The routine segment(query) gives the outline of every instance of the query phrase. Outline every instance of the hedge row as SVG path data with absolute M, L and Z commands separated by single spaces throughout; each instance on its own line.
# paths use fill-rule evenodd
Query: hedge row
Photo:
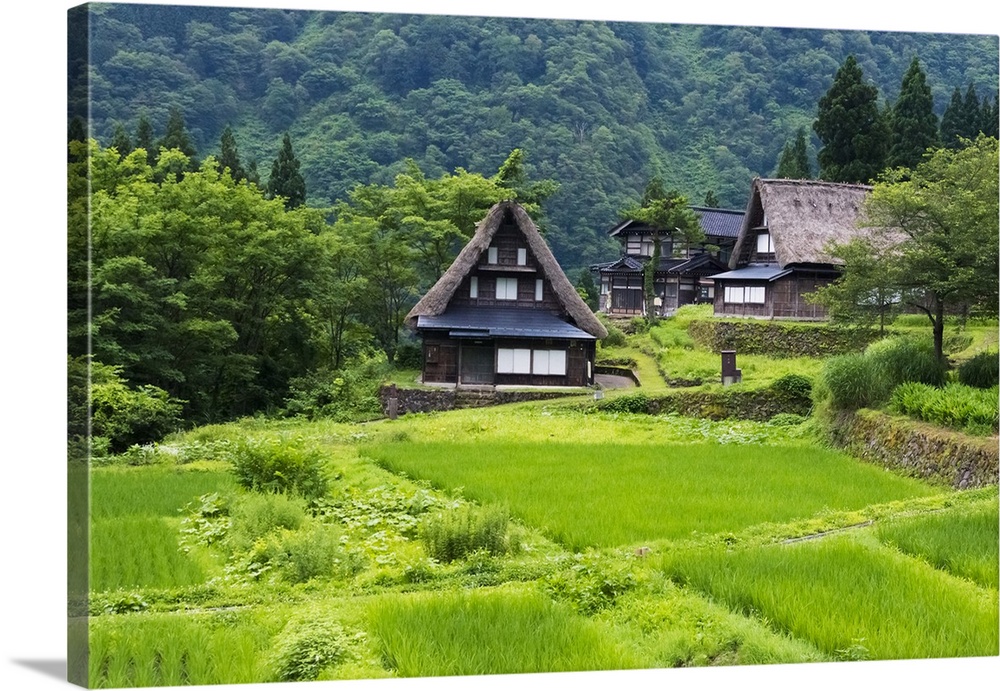
M 763 421 L 771 420 L 775 415 L 784 414 L 808 416 L 811 409 L 811 383 L 809 379 L 800 375 L 788 375 L 777 380 L 770 387 L 759 389 L 724 389 L 720 391 L 676 391 L 653 396 L 642 393 L 628 394 L 602 400 L 594 406 L 600 411 L 655 415 L 673 413 L 689 417 L 696 417 L 718 420 L 730 418 Z
M 876 330 L 849 328 L 817 324 L 805 325 L 766 321 L 749 321 L 693 320 L 688 327 L 688 333 L 699 346 L 715 352 L 722 350 L 735 350 L 740 353 L 773 355 L 789 357 L 804 356 L 818 357 L 860 351 L 879 336 Z

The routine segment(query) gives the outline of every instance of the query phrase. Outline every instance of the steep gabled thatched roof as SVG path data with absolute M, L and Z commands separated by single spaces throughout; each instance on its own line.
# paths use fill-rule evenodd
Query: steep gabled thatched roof
M 531 219 L 521 206 L 511 201 L 504 201 L 493 206 L 478 226 L 473 236 L 449 268 L 407 315 L 405 322 L 410 328 L 415 328 L 419 316 L 441 316 L 465 277 L 477 263 L 481 255 L 487 250 L 506 215 L 510 215 L 522 234 L 542 273 L 551 285 L 563 309 L 579 328 L 597 338 L 604 338 L 608 332 L 579 295 L 564 273 Z
M 859 227 L 864 201 L 871 188 L 865 185 L 836 183 L 809 180 L 759 179 L 754 180 L 750 199 L 739 236 L 730 261 L 730 268 L 737 268 L 745 241 L 755 236 L 751 231 L 763 224 L 764 218 L 773 243 L 777 262 L 782 267 L 794 264 L 836 264 L 843 263 L 826 252 L 829 243 L 846 243 L 863 231 Z

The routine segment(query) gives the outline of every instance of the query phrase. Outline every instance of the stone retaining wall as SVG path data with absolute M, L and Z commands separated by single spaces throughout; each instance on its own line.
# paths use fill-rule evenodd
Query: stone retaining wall
M 548 390 L 528 391 L 457 389 L 453 388 L 431 389 L 419 389 L 395 388 L 398 415 L 409 413 L 422 413 L 452 410 L 457 408 L 480 407 L 536 400 L 542 400 L 565 397 L 573 392 Z M 379 395 L 383 413 L 388 416 L 392 387 L 386 386 L 380 389 Z
M 914 421 L 898 418 L 877 411 L 863 410 L 838 417 L 831 430 L 831 437 L 834 444 L 854 456 L 925 480 L 949 485 L 957 489 L 980 487 L 998 483 L 998 442 L 996 437 L 982 438 L 933 428 Z

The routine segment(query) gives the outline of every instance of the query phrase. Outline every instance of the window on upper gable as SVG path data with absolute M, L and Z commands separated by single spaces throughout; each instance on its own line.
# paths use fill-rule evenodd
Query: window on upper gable
M 517 264 L 520 266 L 525 266 L 527 262 L 527 253 L 526 248 L 517 248 Z
M 496 300 L 517 300 L 518 296 L 517 278 L 499 277 L 496 281 Z
M 763 232 L 757 235 L 757 254 L 774 254 L 774 249 L 770 234 L 766 232 Z

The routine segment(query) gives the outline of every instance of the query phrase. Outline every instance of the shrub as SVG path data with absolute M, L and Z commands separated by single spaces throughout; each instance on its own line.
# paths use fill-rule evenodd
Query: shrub
M 978 354 L 961 365 L 958 370 L 958 381 L 967 386 L 982 389 L 986 389 L 997 386 L 1000 381 L 1000 360 L 996 351 L 986 351 Z
M 359 558 L 345 550 L 340 538 L 340 532 L 332 525 L 315 523 L 298 530 L 279 529 L 255 541 L 248 555 L 247 568 L 255 578 L 268 571 L 274 571 L 283 579 L 293 583 L 303 583 L 315 578 L 346 578 L 358 572 L 361 566 Z
M 861 354 L 846 354 L 831 358 L 823 365 L 822 376 L 824 386 L 822 390 L 829 398 L 833 409 L 848 410 L 877 406 L 887 399 L 889 388 L 881 370 L 876 367 L 873 360 Z
M 91 432 L 93 436 L 107 438 L 111 453 L 121 453 L 133 445 L 145 444 L 157 441 L 180 425 L 182 405 L 180 401 L 171 398 L 165 390 L 149 385 L 131 388 L 126 380 L 119 377 L 119 369 L 94 364 L 92 368 L 91 399 Z
M 556 599 L 567 602 L 578 612 L 585 615 L 591 615 L 613 606 L 619 597 L 637 586 L 637 579 L 629 563 L 603 561 L 595 554 L 576 554 L 570 561 L 567 568 L 555 571 L 546 576 L 543 581 L 546 591 Z
M 771 389 L 783 395 L 788 398 L 799 398 L 808 399 L 811 397 L 813 385 L 811 379 L 803 375 L 795 374 L 786 374 L 773 382 L 770 386 Z
M 230 525 L 229 538 L 231 546 L 238 551 L 249 550 L 255 542 L 270 533 L 281 529 L 294 530 L 301 526 L 306 516 L 305 503 L 301 498 L 293 497 L 283 494 L 270 494 L 246 493 L 235 498 L 229 507 Z
M 606 328 L 608 335 L 599 341 L 602 347 L 618 347 L 626 345 L 626 336 L 624 332 L 601 313 L 598 313 L 598 318 Z
M 289 622 L 277 638 L 271 662 L 277 681 L 308 681 L 315 680 L 322 669 L 340 662 L 346 657 L 351 638 L 338 623 L 311 616 L 300 617 Z
M 639 414 L 645 414 L 649 412 L 649 398 L 644 394 L 638 393 L 636 394 L 628 394 L 604 400 L 600 405 L 601 409 L 609 412 Z
M 509 512 L 506 508 L 494 505 L 479 508 L 467 504 L 457 508 L 438 512 L 427 517 L 422 521 L 419 533 L 429 555 L 438 561 L 448 563 L 476 552 L 482 551 L 495 556 L 506 553 L 513 548 L 508 539 Z
M 247 439 L 235 443 L 230 449 L 228 455 L 238 482 L 246 489 L 262 492 L 296 492 L 309 499 L 320 497 L 327 492 L 327 479 L 324 473 L 320 454 L 314 449 L 304 448 L 299 444 L 269 439 Z
M 320 369 L 306 376 L 294 379 L 290 383 L 290 394 L 285 403 L 285 413 L 290 416 L 302 416 L 311 420 L 325 418 L 340 422 L 347 422 L 368 419 L 381 415 L 381 406 L 378 395 L 379 388 L 390 370 L 384 357 L 364 360 L 350 368 L 339 370 Z

